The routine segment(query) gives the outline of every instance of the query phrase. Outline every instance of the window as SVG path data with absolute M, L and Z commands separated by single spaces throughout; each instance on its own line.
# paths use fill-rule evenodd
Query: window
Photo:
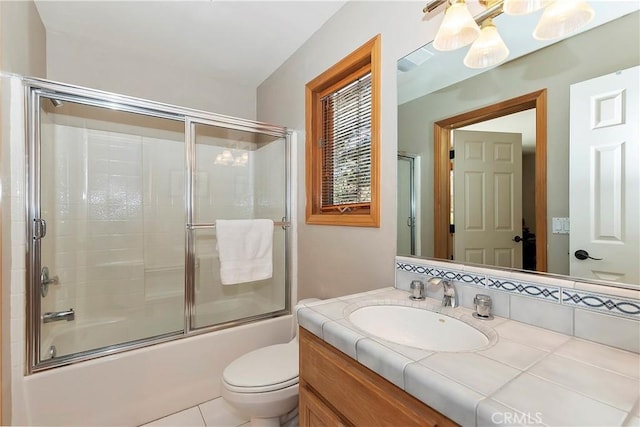
M 310 224 L 343 225 L 379 227 L 379 135 L 380 35 L 378 35 L 306 85 L 306 222 Z

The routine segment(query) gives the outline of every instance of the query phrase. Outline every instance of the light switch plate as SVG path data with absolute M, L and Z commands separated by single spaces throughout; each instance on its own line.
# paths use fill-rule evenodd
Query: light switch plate
M 570 232 L 570 219 L 568 218 L 554 218 L 556 217 L 552 218 L 552 233 L 555 234 L 569 234 Z

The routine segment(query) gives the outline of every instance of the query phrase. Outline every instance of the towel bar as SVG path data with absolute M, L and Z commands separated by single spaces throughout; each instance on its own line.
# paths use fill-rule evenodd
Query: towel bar
M 201 223 L 199 224 L 188 224 L 187 223 L 186 228 L 191 230 L 196 229 L 211 229 L 215 228 L 215 223 Z M 279 226 L 283 228 L 284 229 L 288 227 L 290 227 L 290 222 L 286 221 L 274 221 L 274 226 Z

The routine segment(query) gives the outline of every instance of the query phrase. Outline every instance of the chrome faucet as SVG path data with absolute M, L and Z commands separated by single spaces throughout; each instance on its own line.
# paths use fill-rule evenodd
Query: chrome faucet
M 444 293 L 442 301 L 442 307 L 450 307 L 454 308 L 458 306 L 458 301 L 457 296 L 454 285 L 445 279 L 435 277 L 428 280 L 428 284 L 438 285 L 442 284 Z
M 65 320 L 67 321 L 71 321 L 75 319 L 75 314 L 73 309 L 69 309 L 69 310 L 57 312 L 47 312 L 42 315 L 42 319 L 43 323 L 47 323 Z

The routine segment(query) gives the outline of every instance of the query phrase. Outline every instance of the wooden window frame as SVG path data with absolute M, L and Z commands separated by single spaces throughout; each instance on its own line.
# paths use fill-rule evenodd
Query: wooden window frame
M 380 188 L 379 175 L 380 139 L 380 103 L 381 35 L 379 34 L 373 38 L 307 84 L 305 94 L 306 121 L 305 125 L 306 139 L 306 224 L 372 227 L 380 227 Z M 323 96 L 344 86 L 371 71 L 371 200 L 368 206 L 342 212 L 335 209 L 322 209 L 322 149 L 318 143 L 322 134 L 322 115 L 321 100 Z

